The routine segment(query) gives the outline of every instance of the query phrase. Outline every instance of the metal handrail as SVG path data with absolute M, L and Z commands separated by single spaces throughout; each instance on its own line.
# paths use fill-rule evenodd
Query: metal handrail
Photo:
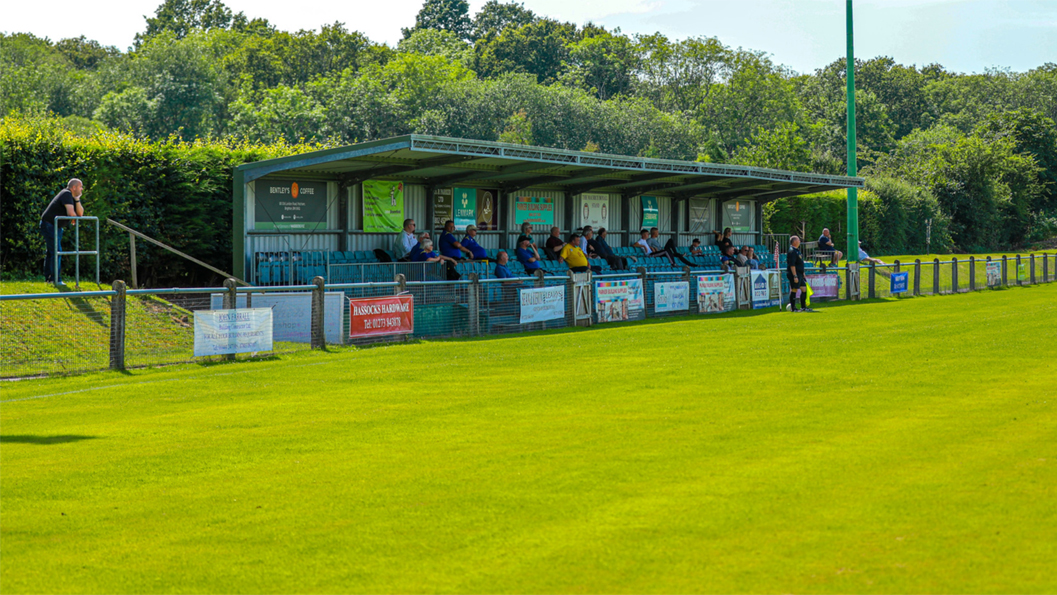
M 28 300 L 35 299 L 77 298 L 90 297 L 109 297 L 117 295 L 117 292 L 113 290 L 102 290 L 98 291 L 66 292 L 27 294 L 10 294 L 0 295 L 0 301 Z
M 54 219 L 53 238 L 55 249 L 53 267 L 53 276 L 58 286 L 58 280 L 61 276 L 60 263 L 60 257 L 64 255 L 75 255 L 75 287 L 79 288 L 80 272 L 79 260 L 81 255 L 93 255 L 96 259 L 96 285 L 100 284 L 99 232 L 98 217 L 90 216 L 56 216 Z M 79 232 L 80 226 L 75 223 L 82 220 L 95 222 L 95 251 L 81 251 L 79 244 Z M 73 226 L 75 234 L 75 251 L 61 251 L 59 242 L 60 220 L 69 220 L 75 222 Z

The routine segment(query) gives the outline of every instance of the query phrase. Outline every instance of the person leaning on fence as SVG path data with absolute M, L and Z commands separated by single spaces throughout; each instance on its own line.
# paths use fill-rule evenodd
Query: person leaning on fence
M 792 236 L 790 239 L 790 248 L 787 254 L 787 277 L 790 288 L 790 307 L 792 312 L 798 312 L 796 301 L 797 295 L 800 294 L 801 306 L 803 312 L 813 312 L 813 310 L 807 307 L 807 299 L 805 269 L 805 264 L 801 253 L 799 249 L 800 241 L 799 236 Z
M 885 265 L 886 263 L 880 259 L 870 257 L 862 247 L 860 240 L 859 244 L 858 253 L 859 261 L 877 265 Z
M 56 225 L 55 218 L 61 216 L 77 217 L 84 216 L 84 210 L 80 200 L 83 190 L 83 183 L 78 179 L 74 178 L 68 181 L 67 187 L 59 192 L 50 202 L 41 215 L 39 226 L 41 233 L 44 237 L 46 249 L 44 272 L 45 281 L 61 285 L 61 260 L 59 270 L 54 270 L 56 252 L 62 252 L 61 243 L 63 232 L 62 225 Z M 76 221 L 71 222 L 76 225 Z
M 466 235 L 462 241 L 461 246 L 469 251 L 472 259 L 476 261 L 487 261 L 488 259 L 486 250 L 476 242 L 477 227 L 471 224 L 466 227 Z
M 532 274 L 541 268 L 539 252 L 530 242 L 528 238 L 522 238 L 516 251 L 517 258 L 524 268 L 527 273 Z
M 558 260 L 558 254 L 561 250 L 564 244 L 560 236 L 560 228 L 556 226 L 551 228 L 550 234 L 545 243 L 545 254 L 548 260 Z
M 816 251 L 821 254 L 825 254 L 831 256 L 831 264 L 835 267 L 843 256 L 843 253 L 837 250 L 833 242 L 829 228 L 824 228 L 822 234 L 818 240 Z
M 415 234 L 416 224 L 413 219 L 408 218 L 404 220 L 403 229 L 394 242 L 393 249 L 393 257 L 399 262 L 406 262 L 410 261 L 410 254 L 412 250 L 418 242 Z
M 597 274 L 601 274 L 601 267 L 595 266 L 590 266 L 587 258 L 580 246 L 580 241 L 582 236 L 578 232 L 574 232 L 573 236 L 567 244 L 562 248 L 560 255 L 560 260 L 565 262 L 568 266 L 570 271 L 577 273 L 585 272 L 591 270 Z

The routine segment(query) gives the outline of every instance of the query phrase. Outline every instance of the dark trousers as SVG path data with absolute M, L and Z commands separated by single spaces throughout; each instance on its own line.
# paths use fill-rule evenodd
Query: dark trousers
M 44 238 L 46 246 L 46 255 L 44 265 L 44 274 L 46 282 L 52 282 L 57 283 L 61 282 L 61 256 L 60 261 L 59 271 L 53 271 L 55 260 L 55 255 L 57 251 L 62 252 L 61 243 L 63 232 L 61 227 L 58 228 L 58 244 L 56 244 L 55 225 L 42 220 L 38 226 Z
M 575 273 L 581 273 L 586 272 L 590 270 L 595 274 L 601 274 L 601 267 L 596 265 L 591 266 L 571 267 L 569 270 Z

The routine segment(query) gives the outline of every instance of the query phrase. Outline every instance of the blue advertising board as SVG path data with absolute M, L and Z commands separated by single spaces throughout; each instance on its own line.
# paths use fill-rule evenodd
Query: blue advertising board
M 890 281 L 890 293 L 893 294 L 903 293 L 908 291 L 908 286 L 909 272 L 895 272 L 897 273 L 892 273 Z

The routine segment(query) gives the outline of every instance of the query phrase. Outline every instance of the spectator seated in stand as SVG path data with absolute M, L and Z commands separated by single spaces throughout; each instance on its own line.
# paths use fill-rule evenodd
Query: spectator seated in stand
M 524 268 L 526 272 L 531 275 L 537 270 L 541 269 L 541 259 L 538 252 L 534 246 L 532 246 L 527 238 L 522 238 L 516 251 L 517 258 Z
M 836 249 L 831 236 L 829 228 L 824 228 L 822 234 L 817 243 L 816 254 L 820 256 L 826 255 L 831 257 L 831 265 L 836 266 L 844 254 Z
M 756 257 L 754 247 L 750 246 L 743 246 L 743 252 L 746 256 L 748 261 L 748 266 L 752 269 L 757 270 L 761 269 L 761 265 L 760 261 Z
M 425 240 L 430 240 L 430 236 L 429 232 L 422 232 L 418 237 L 418 242 L 409 250 L 407 257 L 407 261 L 412 262 L 416 262 L 416 256 L 422 252 L 422 246 Z
M 548 260 L 558 260 L 559 256 L 558 255 L 564 244 L 560 237 L 560 228 L 555 226 L 550 229 L 550 234 L 545 243 L 545 255 Z
M 469 251 L 471 259 L 477 261 L 488 261 L 487 250 L 476 242 L 477 227 L 471 224 L 466 227 L 466 235 L 461 243 L 462 247 Z
M 589 266 L 588 260 L 585 253 L 581 249 L 579 245 L 582 237 L 579 232 L 574 232 L 573 236 L 567 244 L 561 249 L 559 261 L 566 263 L 572 272 L 581 273 L 591 270 L 597 274 L 601 274 L 601 267 L 595 266 Z
M 733 245 L 728 245 L 725 251 L 721 257 L 720 260 L 721 265 L 728 266 L 738 266 L 736 259 L 737 256 Z
M 608 231 L 604 228 L 600 228 L 598 234 L 598 238 L 588 237 L 589 248 L 593 248 L 594 252 L 604 258 L 614 270 L 627 270 L 627 259 L 622 257 L 618 256 L 608 244 L 605 239 Z
M 455 259 L 438 254 L 433 251 L 433 244 L 431 240 L 427 239 L 420 242 L 421 249 L 414 259 L 414 262 L 445 262 L 454 263 Z
M 674 265 L 674 262 L 670 256 L 663 249 L 659 252 L 654 251 L 649 243 L 651 232 L 646 229 L 642 229 L 640 232 L 641 239 L 635 243 L 636 248 L 642 250 L 645 257 L 663 257 L 667 259 L 670 264 Z
M 583 228 L 576 230 L 581 234 L 580 241 L 580 248 L 585 254 L 589 254 L 589 248 L 587 236 L 588 231 L 593 233 L 593 226 L 584 226 Z
M 691 244 L 688 248 L 688 255 L 693 256 L 703 256 L 704 254 L 701 248 L 701 239 L 693 239 Z
M 454 234 L 455 226 L 452 220 L 445 221 L 443 232 L 440 237 L 439 242 L 440 254 L 455 261 L 463 259 L 463 252 L 472 258 L 470 250 L 462 246 L 455 238 Z
M 410 252 L 418 242 L 415 236 L 416 223 L 413 219 L 408 218 L 404 220 L 403 230 L 398 236 L 393 245 L 393 258 L 399 262 L 406 262 L 410 261 Z
M 680 253 L 674 236 L 665 243 L 663 251 L 671 257 L 679 260 L 688 267 L 695 267 L 694 263 L 690 261 L 681 254 Z M 674 265 L 674 260 L 672 264 Z
M 727 226 L 722 233 L 717 231 L 712 232 L 716 238 L 715 244 L 718 248 L 721 254 L 726 254 L 728 247 L 733 247 L 734 245 L 731 238 L 732 234 L 732 229 Z
M 517 277 L 510 271 L 507 265 L 509 257 L 506 251 L 501 251 L 497 254 L 496 261 L 496 265 L 494 271 L 496 279 L 513 279 Z
M 522 240 L 528 239 L 530 247 L 535 249 L 536 246 L 531 236 L 533 229 L 531 224 L 527 222 L 521 224 L 521 232 L 515 244 L 515 249 L 521 245 Z

